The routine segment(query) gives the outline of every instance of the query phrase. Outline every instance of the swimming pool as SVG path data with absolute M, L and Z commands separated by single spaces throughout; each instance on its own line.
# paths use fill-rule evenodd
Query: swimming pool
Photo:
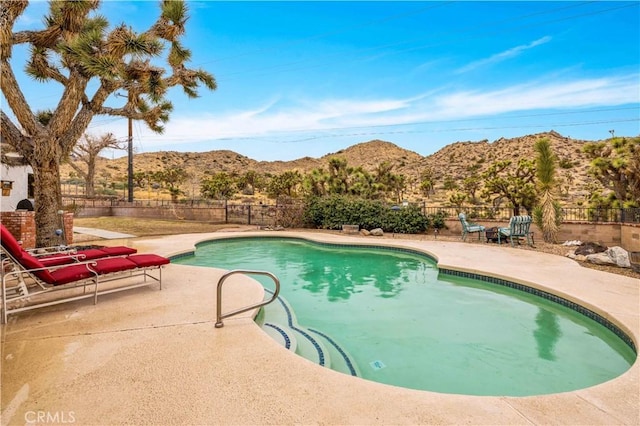
M 612 379 L 627 370 L 636 358 L 635 352 L 609 329 L 571 309 L 521 291 L 472 279 L 439 274 L 435 263 L 425 256 L 407 251 L 316 244 L 297 239 L 265 238 L 239 238 L 217 241 L 199 245 L 194 255 L 174 260 L 178 263 L 233 269 L 263 269 L 275 273 L 282 282 L 282 293 L 294 310 L 300 324 L 321 331 L 343 346 L 356 362 L 363 378 L 404 387 L 442 392 L 482 395 L 529 395 L 562 392 L 586 387 Z

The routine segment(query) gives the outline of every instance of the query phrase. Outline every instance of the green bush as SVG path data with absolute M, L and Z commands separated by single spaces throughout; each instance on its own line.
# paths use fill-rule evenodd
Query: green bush
M 447 227 L 445 221 L 447 215 L 446 213 L 442 211 L 437 211 L 439 212 L 429 215 L 428 218 L 429 222 L 431 226 L 435 229 L 440 230 Z
M 425 232 L 429 225 L 429 219 L 421 212 L 419 207 L 413 206 L 402 207 L 396 210 L 392 209 L 382 201 L 376 200 L 369 200 L 339 195 L 333 195 L 326 197 L 313 197 L 308 199 L 306 203 L 303 216 L 306 226 L 317 228 L 340 230 L 343 224 L 359 225 L 360 228 L 368 229 L 381 228 L 384 232 L 403 233 L 416 233 Z

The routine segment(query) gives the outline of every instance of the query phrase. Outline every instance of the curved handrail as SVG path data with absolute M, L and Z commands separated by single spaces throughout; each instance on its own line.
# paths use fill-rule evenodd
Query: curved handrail
M 224 326 L 222 319 L 264 306 L 274 301 L 278 296 L 280 289 L 280 281 L 275 275 L 267 271 L 249 270 L 232 270 L 222 275 L 217 284 L 217 299 L 216 320 L 215 327 L 220 328 Z M 270 300 L 263 301 L 256 304 L 227 313 L 223 315 L 221 312 L 222 308 L 222 285 L 227 278 L 235 274 L 240 274 L 263 275 L 268 276 L 274 280 L 275 284 L 275 290 Z

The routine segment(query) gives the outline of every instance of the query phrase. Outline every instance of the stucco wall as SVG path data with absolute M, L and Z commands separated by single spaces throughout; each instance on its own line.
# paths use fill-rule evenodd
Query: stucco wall
M 0 207 L 0 211 L 15 211 L 18 203 L 20 200 L 28 198 L 28 175 L 33 173 L 31 166 L 9 166 L 5 164 L 0 164 L 0 177 L 2 181 L 13 181 L 13 185 L 9 196 L 1 196 Z M 29 200 L 33 203 L 33 199 Z
M 623 225 L 621 228 L 621 238 L 622 244 L 620 245 L 628 251 L 636 251 L 640 252 L 640 225 Z

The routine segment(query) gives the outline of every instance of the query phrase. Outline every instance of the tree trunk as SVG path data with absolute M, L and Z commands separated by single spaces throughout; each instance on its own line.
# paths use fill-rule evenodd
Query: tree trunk
M 33 167 L 34 173 L 34 190 L 36 233 L 36 247 L 42 247 L 56 245 L 63 242 L 62 236 L 56 235 L 56 229 L 62 229 L 61 215 L 57 214 L 62 207 L 62 199 L 60 183 L 60 176 L 59 163 L 53 155 L 52 158 L 39 158 L 37 161 L 38 165 Z
M 87 197 L 95 197 L 95 183 L 94 185 L 95 177 L 95 159 L 90 159 L 87 163 L 87 172 L 85 180 L 86 186 L 85 192 Z

